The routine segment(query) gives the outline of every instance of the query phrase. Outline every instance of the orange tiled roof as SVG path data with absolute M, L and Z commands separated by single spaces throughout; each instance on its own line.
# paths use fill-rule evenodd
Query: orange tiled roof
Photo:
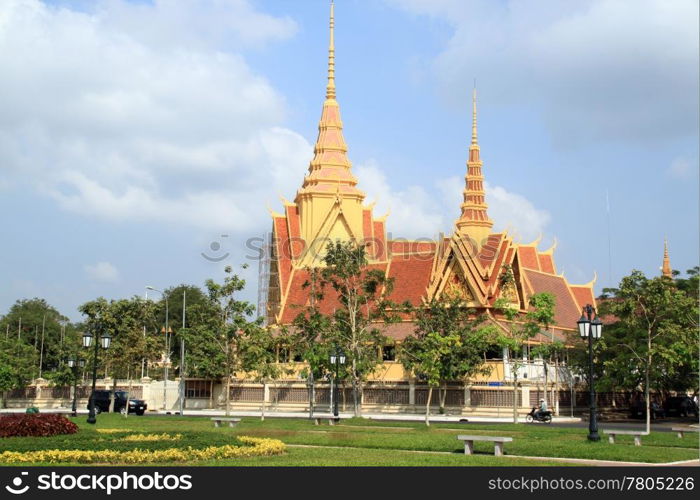
M 394 288 L 392 293 L 389 297 L 390 300 L 400 303 L 408 301 L 413 305 L 419 305 L 426 292 L 434 259 L 434 255 L 429 256 L 424 255 L 398 256 L 392 259 L 389 269 L 389 278 L 394 278 Z
M 580 315 L 580 309 L 568 287 L 565 279 L 561 276 L 553 275 L 527 269 L 525 269 L 524 273 L 528 281 L 532 286 L 534 293 L 542 293 L 547 292 L 552 294 L 555 298 L 555 325 L 566 328 L 573 328 Z
M 539 260 L 537 257 L 537 252 L 535 246 L 518 246 L 518 253 L 520 260 L 521 265 L 526 268 L 537 270 L 540 271 Z
M 595 300 L 592 288 L 581 286 L 570 285 L 570 288 L 575 298 L 579 308 L 583 308 L 587 304 L 595 305 Z
M 548 254 L 538 253 L 538 257 L 539 267 L 541 271 L 546 273 L 555 274 L 555 269 L 554 262 L 552 256 Z

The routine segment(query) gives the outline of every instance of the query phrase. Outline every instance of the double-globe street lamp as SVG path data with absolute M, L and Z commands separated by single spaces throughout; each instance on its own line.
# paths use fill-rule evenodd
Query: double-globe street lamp
M 336 347 L 334 351 L 330 356 L 330 364 L 335 367 L 334 388 L 334 395 L 333 414 L 336 420 L 339 416 L 339 409 L 338 405 L 339 401 L 339 393 L 338 388 L 339 372 L 340 366 L 345 364 L 346 358 L 344 352 L 340 348 Z
M 72 416 L 77 418 L 77 383 L 78 377 L 76 368 L 80 367 L 81 369 L 85 364 L 85 360 L 81 358 L 77 360 L 72 357 L 67 360 L 67 363 L 72 372 L 73 380 L 73 387 L 72 410 Z
M 603 323 L 598 317 L 597 313 L 591 305 L 587 304 L 582 310 L 582 316 L 577 322 L 580 338 L 588 340 L 589 362 L 589 409 L 590 413 L 589 418 L 589 430 L 588 439 L 591 441 L 599 441 L 600 437 L 598 433 L 596 403 L 594 381 L 593 358 L 593 341 L 601 339 Z
M 105 350 L 109 348 L 111 341 L 111 336 L 106 332 L 102 333 L 98 330 L 96 333 L 97 338 L 95 340 L 93 334 L 86 332 L 83 335 L 83 347 L 88 348 L 94 345 L 93 365 L 92 384 L 92 388 L 89 403 L 89 412 L 87 422 L 91 424 L 96 424 L 95 401 L 95 397 L 97 373 L 97 366 L 99 349 L 100 345 Z

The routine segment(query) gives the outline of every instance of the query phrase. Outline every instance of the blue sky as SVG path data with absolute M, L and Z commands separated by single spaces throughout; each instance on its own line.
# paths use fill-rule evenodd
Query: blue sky
M 328 2 L 324 0 L 76 1 L 3 0 L 0 4 L 0 218 L 3 231 L 3 258 L 0 262 L 0 313 L 19 298 L 42 296 L 75 320 L 78 304 L 100 295 L 112 298 L 142 294 L 146 285 L 161 287 L 221 278 L 223 265 L 246 262 L 246 242 L 270 229 L 268 207 L 280 209 L 279 195 L 292 200 L 308 166 L 324 93 L 328 36 Z M 693 0 L 624 2 L 600 0 L 588 1 L 340 0 L 336 2 L 336 80 L 350 156 L 362 188 L 377 202 L 377 215 L 389 210 L 388 229 L 396 236 L 421 237 L 449 231 L 458 214 L 470 128 L 469 96 L 476 77 L 479 96 L 479 132 L 490 213 L 495 222 L 528 242 L 542 233 L 541 249 L 557 240 L 556 264 L 571 282 L 587 282 L 598 272 L 597 289 L 614 284 L 634 267 L 656 275 L 667 235 L 674 269 L 684 270 L 698 264 L 698 4 Z M 250 260 L 248 298 L 255 300 L 257 263 Z M 205 260 L 201 254 L 230 255 L 220 264 Z M 609 198 L 610 257 L 606 192 Z M 208 245 L 221 241 L 218 253 Z

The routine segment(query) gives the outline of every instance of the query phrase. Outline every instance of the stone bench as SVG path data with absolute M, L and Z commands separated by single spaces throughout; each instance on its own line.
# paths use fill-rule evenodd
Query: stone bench
M 503 456 L 503 446 L 505 442 L 512 442 L 514 438 L 510 437 L 487 436 L 469 435 L 457 435 L 458 440 L 464 441 L 464 454 L 469 455 L 473 454 L 473 445 L 474 441 L 479 441 L 494 442 L 494 452 L 495 456 Z
M 221 427 L 223 421 L 224 422 L 228 422 L 229 427 L 233 427 L 238 423 L 240 422 L 240 419 L 236 418 L 213 417 L 212 417 L 211 419 L 214 423 L 215 428 L 216 427 Z
M 314 414 L 313 418 L 314 420 L 315 425 L 320 425 L 322 421 L 323 420 L 327 420 L 329 425 L 334 425 L 336 421 L 338 421 L 341 419 L 338 417 L 336 417 L 332 414 Z
M 684 433 L 696 432 L 694 433 L 700 432 L 700 428 L 686 427 L 674 427 L 673 426 L 672 431 L 677 432 L 678 439 L 679 438 L 683 438 Z
M 634 442 L 635 446 L 641 446 L 641 435 L 647 435 L 646 431 L 624 430 L 604 430 L 603 433 L 608 435 L 609 443 L 611 444 L 615 444 L 615 437 L 618 435 L 630 435 L 634 436 Z

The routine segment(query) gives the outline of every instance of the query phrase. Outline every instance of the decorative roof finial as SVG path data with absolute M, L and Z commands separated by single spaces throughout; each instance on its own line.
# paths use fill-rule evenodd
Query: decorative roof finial
M 664 254 L 662 268 L 662 275 L 671 278 L 672 276 L 672 272 L 668 250 L 667 238 L 664 241 Z
M 487 215 L 487 205 L 485 201 L 484 182 L 482 171 L 482 162 L 480 158 L 480 148 L 478 144 L 477 129 L 476 84 L 476 79 L 474 83 L 472 100 L 473 107 L 472 136 L 467 164 L 467 174 L 465 178 L 465 188 L 463 192 L 463 202 L 461 206 L 461 216 L 456 222 L 458 233 L 467 234 L 481 246 L 491 232 L 493 222 Z
M 476 79 L 474 79 L 474 84 L 472 100 L 473 102 L 473 115 L 472 132 L 472 136 L 471 145 L 478 145 L 477 136 L 477 104 L 476 102 L 477 98 L 476 83 Z
M 327 99 L 335 99 L 336 95 L 335 88 L 335 60 L 334 37 L 334 2 L 331 0 L 330 19 L 330 39 L 329 48 L 328 71 L 328 80 L 326 96 Z

